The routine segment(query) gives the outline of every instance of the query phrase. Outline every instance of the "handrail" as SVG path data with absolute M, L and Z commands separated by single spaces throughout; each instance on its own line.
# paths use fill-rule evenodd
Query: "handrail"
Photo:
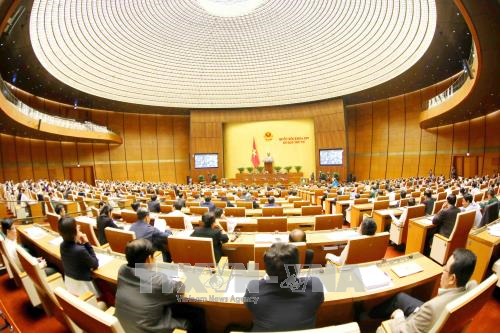
M 453 83 L 444 91 L 438 95 L 428 100 L 427 105 L 427 109 L 434 107 L 442 103 L 454 95 L 465 83 L 470 77 L 469 73 L 467 68 L 464 68 L 460 73 Z M 474 43 L 472 43 L 471 50 L 469 58 L 467 62 L 470 68 L 472 68 L 475 56 L 475 52 Z
M 98 125 L 88 121 L 80 122 L 74 119 L 61 117 L 47 114 L 39 111 L 23 103 L 15 96 L 13 94 L 4 80 L 0 77 L 0 86 L 2 94 L 10 103 L 17 107 L 17 110 L 29 117 L 39 121 L 39 128 L 42 122 L 51 125 L 59 126 L 65 128 L 84 131 L 89 131 L 107 134 L 115 134 L 106 127 L 104 126 Z

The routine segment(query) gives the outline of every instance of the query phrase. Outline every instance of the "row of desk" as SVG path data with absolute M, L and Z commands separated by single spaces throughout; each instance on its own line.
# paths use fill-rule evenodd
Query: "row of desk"
M 376 264 L 391 280 L 390 285 L 379 289 L 369 290 L 353 289 L 353 284 L 342 287 L 341 281 L 355 281 L 357 267 L 342 271 L 338 268 L 333 266 L 311 272 L 322 279 L 325 287 L 325 302 L 321 306 L 317 315 L 317 326 L 323 326 L 340 324 L 354 321 L 354 303 L 363 302 L 368 306 L 375 304 L 400 291 L 404 291 L 414 295 L 423 300 L 431 299 L 436 293 L 443 268 L 421 254 L 412 255 L 379 262 L 359 265 L 358 269 Z M 185 295 L 190 299 L 200 301 L 189 304 L 201 307 L 206 311 L 207 327 L 210 332 L 221 332 L 230 324 L 250 324 L 252 319 L 250 313 L 244 305 L 227 296 L 231 294 L 231 290 L 221 290 L 208 288 L 200 292 L 192 290 Z M 61 268 L 59 244 L 53 240 L 59 236 L 52 232 L 43 230 L 33 237 L 33 233 L 28 229 L 34 227 L 30 225 L 18 227 L 21 241 L 36 250 L 50 262 Z M 94 278 L 99 281 L 108 285 L 112 288 L 116 288 L 118 270 L 125 262 L 123 255 L 113 255 L 106 263 L 93 272 Z M 395 266 L 410 262 L 419 265 L 423 270 L 415 274 L 400 278 L 391 270 Z M 213 279 L 213 274 L 207 270 L 199 277 L 206 286 L 208 281 Z M 251 242 L 251 235 L 239 238 L 237 242 L 242 244 Z M 265 271 L 250 272 L 254 278 L 265 276 Z M 219 275 L 225 277 L 231 277 L 231 271 L 225 270 Z M 310 235 L 312 241 L 316 236 L 320 242 L 322 236 L 318 234 L 317 236 Z M 107 256 L 98 250 L 100 256 Z M 219 297 L 216 302 L 211 300 L 216 300 L 212 297 Z M 232 273 L 237 275 L 238 271 Z

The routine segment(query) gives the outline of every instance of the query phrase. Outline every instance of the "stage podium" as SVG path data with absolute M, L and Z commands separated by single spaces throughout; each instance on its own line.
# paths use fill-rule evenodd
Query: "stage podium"
M 265 171 L 269 173 L 270 174 L 272 174 L 274 172 L 273 167 L 273 162 L 272 160 L 268 162 L 264 161 L 264 165 Z
M 264 163 L 264 168 L 267 173 L 272 174 L 274 173 L 273 167 L 273 163 L 274 161 L 272 157 L 271 158 L 270 153 L 267 153 L 267 155 L 264 159 L 263 161 Z

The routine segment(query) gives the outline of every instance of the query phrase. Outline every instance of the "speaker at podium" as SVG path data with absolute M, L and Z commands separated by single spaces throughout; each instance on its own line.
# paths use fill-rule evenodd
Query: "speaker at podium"
M 274 161 L 269 152 L 268 152 L 266 157 L 264 159 L 264 167 L 266 172 L 270 174 L 271 174 L 274 172 L 273 167 L 273 163 Z

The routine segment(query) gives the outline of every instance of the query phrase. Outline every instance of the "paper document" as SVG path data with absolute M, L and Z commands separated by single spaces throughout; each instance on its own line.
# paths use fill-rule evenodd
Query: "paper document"
M 413 262 L 408 262 L 392 267 L 391 269 L 397 276 L 401 278 L 404 277 L 423 271 L 423 268 L 419 265 Z
M 429 216 L 419 220 L 419 222 L 425 225 L 432 225 L 433 216 Z
M 488 227 L 488 231 L 490 235 L 497 237 L 500 237 L 500 223 L 498 223 L 492 226 Z
M 255 237 L 255 243 L 270 243 L 281 242 L 288 243 L 289 238 L 287 234 L 256 234 Z
M 347 230 L 345 231 L 340 231 L 332 232 L 328 234 L 328 238 L 329 238 L 334 241 L 338 241 L 345 240 L 353 238 L 360 236 L 360 234 L 355 230 Z
M 99 268 L 103 267 L 105 265 L 113 260 L 113 257 L 102 253 L 96 253 L 97 259 L 98 257 L 99 264 Z
M 391 286 L 392 282 L 389 276 L 379 268 L 375 265 L 368 266 L 359 268 L 360 277 L 364 286 L 367 290 L 371 290 Z
M 154 221 L 154 227 L 158 229 L 161 233 L 165 232 L 167 225 L 165 220 L 160 218 L 156 218 Z
M 42 238 L 47 235 L 47 232 L 42 229 L 38 227 L 30 227 L 23 230 L 28 234 L 28 236 L 33 239 L 38 239 Z
M 190 234 L 192 234 L 194 230 L 182 230 L 175 233 L 176 238 L 177 237 L 188 237 L 192 235 Z
M 89 223 L 93 225 L 96 225 L 96 219 L 88 217 L 89 216 L 79 216 L 74 219 L 78 222 L 84 222 Z
M 55 246 L 59 245 L 63 242 L 63 238 L 62 237 L 59 237 L 55 238 L 53 240 L 49 241 L 50 244 Z
M 246 292 L 246 287 L 249 283 L 250 281 L 258 279 L 258 277 L 252 277 L 233 275 L 233 276 L 227 285 L 227 287 L 224 294 L 225 297 L 232 297 L 230 296 L 240 297 L 244 296 Z

